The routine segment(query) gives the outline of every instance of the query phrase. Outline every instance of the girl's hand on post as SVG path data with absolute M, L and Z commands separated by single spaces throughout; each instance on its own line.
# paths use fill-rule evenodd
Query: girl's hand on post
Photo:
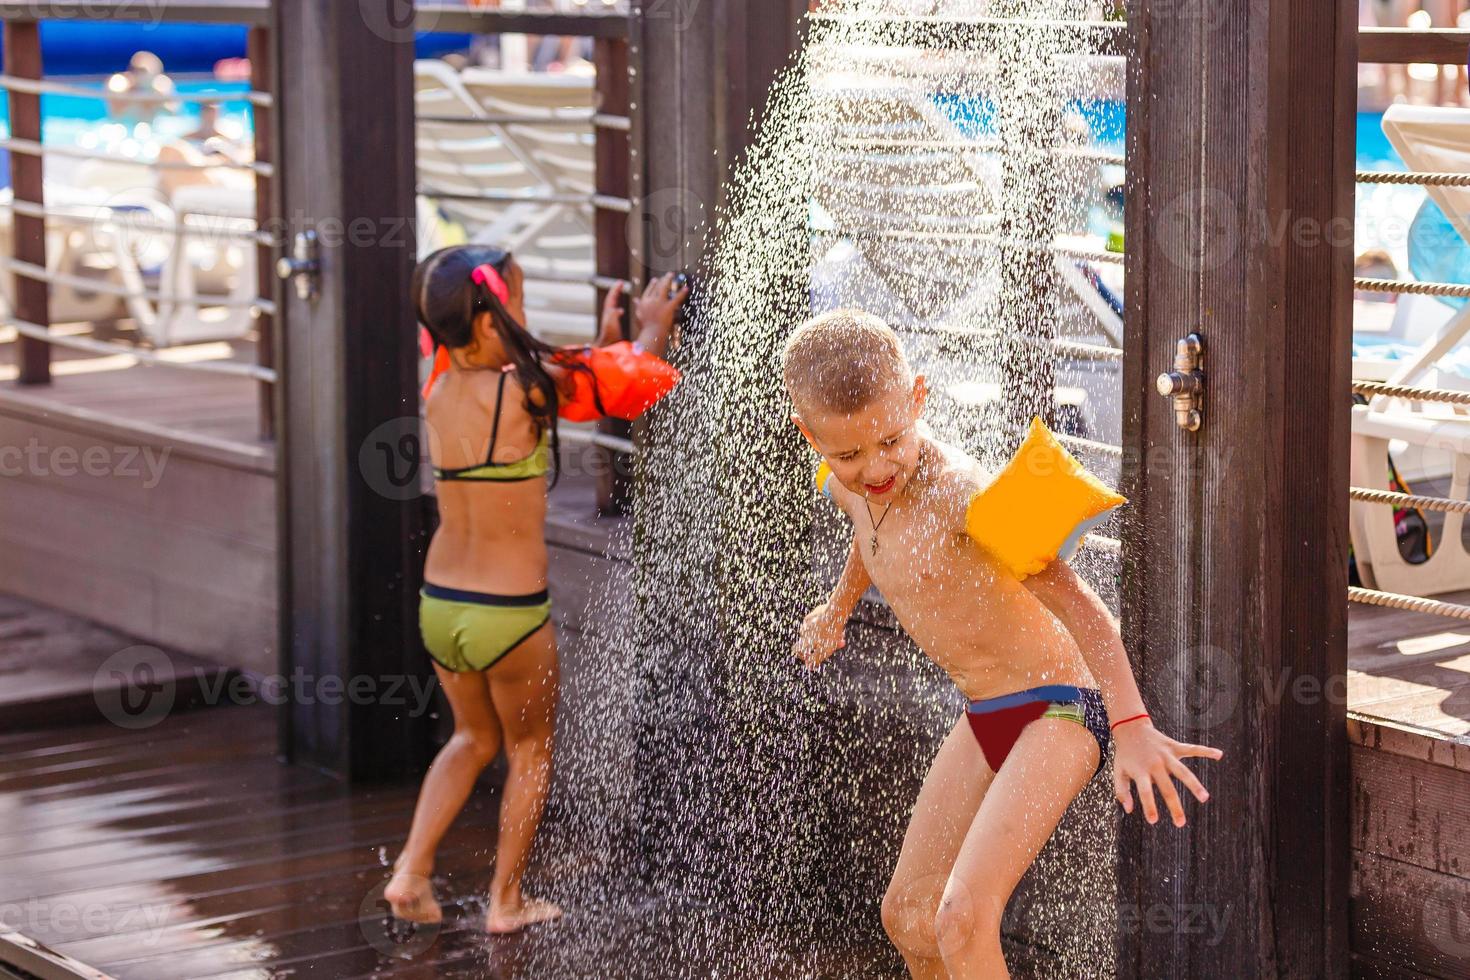
M 847 615 L 830 603 L 822 603 L 816 607 L 805 617 L 796 642 L 793 646 L 793 652 L 809 668 L 816 669 L 837 650 L 845 646 L 845 630 Z
M 1114 786 L 1115 796 L 1128 814 L 1133 810 L 1133 786 L 1137 787 L 1145 818 L 1150 825 L 1158 821 L 1158 810 L 1153 789 L 1158 788 L 1170 812 L 1175 826 L 1184 826 L 1186 822 L 1180 797 L 1173 783 L 1176 778 L 1202 803 L 1209 799 L 1208 793 L 1195 775 L 1181 760 L 1190 756 L 1219 760 L 1224 753 L 1216 748 L 1179 742 L 1158 731 L 1148 718 L 1119 725 L 1112 731 L 1115 745 Z
M 623 290 L 623 282 L 617 282 L 608 291 L 603 305 L 596 347 L 607 347 L 624 339 L 623 324 L 623 313 L 621 305 Z
M 672 329 L 677 311 L 689 295 L 689 288 L 687 284 L 671 295 L 675 274 L 670 272 L 648 283 L 642 295 L 634 303 L 634 315 L 641 327 L 655 328 L 661 336 L 667 336 Z

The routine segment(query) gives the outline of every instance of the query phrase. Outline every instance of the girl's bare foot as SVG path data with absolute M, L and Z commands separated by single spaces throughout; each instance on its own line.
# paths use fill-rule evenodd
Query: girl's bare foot
M 562 909 L 553 903 L 534 899 L 523 899 L 518 905 L 492 903 L 486 918 L 485 931 L 494 934 L 504 934 L 513 933 L 531 925 L 555 920 L 563 914 Z
M 433 896 L 432 885 L 426 876 L 398 870 L 393 876 L 385 890 L 384 897 L 389 902 L 393 914 L 396 918 L 410 922 L 433 925 L 441 923 L 443 919 L 442 908 Z

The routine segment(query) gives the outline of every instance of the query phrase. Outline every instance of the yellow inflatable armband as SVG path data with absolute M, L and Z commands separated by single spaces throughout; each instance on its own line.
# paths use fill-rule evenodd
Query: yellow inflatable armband
M 831 494 L 828 486 L 828 482 L 832 475 L 831 469 L 828 463 L 823 459 L 819 464 L 816 472 L 815 479 L 816 485 L 819 490 L 830 498 Z
M 1104 520 L 1110 511 L 1128 501 L 1092 475 L 1063 447 L 1038 417 L 1034 419 L 1020 448 L 994 481 L 970 501 L 965 519 L 968 533 L 1020 580 L 1042 571 L 1051 561 L 1069 558 L 1084 535 Z

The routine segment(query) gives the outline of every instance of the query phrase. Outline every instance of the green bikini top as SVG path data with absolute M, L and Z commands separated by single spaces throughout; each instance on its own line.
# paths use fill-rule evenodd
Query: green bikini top
M 446 469 L 435 467 L 433 472 L 438 481 L 452 481 L 516 482 L 542 477 L 549 471 L 550 458 L 548 433 L 543 430 L 536 448 L 527 457 L 508 463 L 493 463 L 507 372 L 502 372 L 498 389 L 490 444 L 485 463 L 460 469 Z

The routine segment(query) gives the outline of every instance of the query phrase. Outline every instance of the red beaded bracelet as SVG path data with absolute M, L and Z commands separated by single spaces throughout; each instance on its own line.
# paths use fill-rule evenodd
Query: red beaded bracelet
M 1110 731 L 1115 729 L 1121 725 L 1139 719 L 1145 719 L 1151 717 L 1146 713 L 1142 713 L 1114 723 L 1110 726 Z

